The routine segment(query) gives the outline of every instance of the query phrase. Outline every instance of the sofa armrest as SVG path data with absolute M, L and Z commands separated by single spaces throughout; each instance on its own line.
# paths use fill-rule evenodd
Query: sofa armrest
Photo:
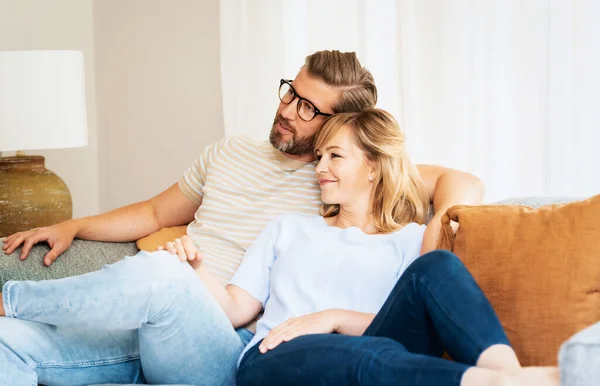
M 0 248 L 0 289 L 7 280 L 40 280 L 55 279 L 82 274 L 100 269 L 104 265 L 116 262 L 127 256 L 135 255 L 138 251 L 135 243 L 118 243 L 81 240 L 76 239 L 70 247 L 49 267 L 44 266 L 43 257 L 51 250 L 46 243 L 37 244 L 32 249 L 27 259 L 23 261 L 19 260 L 21 248 L 16 249 L 12 254 L 6 255 Z M 0 240 L 0 246 L 4 245 Z

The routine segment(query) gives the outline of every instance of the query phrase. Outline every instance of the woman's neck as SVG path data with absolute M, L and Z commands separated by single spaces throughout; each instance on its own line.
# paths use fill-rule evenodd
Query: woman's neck
M 330 218 L 329 225 L 341 228 L 357 227 L 367 234 L 374 234 L 378 233 L 373 220 L 372 212 L 366 210 L 354 211 L 341 207 L 339 213 L 335 216 Z

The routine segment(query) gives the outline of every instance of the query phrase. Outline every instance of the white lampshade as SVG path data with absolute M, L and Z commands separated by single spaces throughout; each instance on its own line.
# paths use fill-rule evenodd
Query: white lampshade
M 0 51 L 0 151 L 46 149 L 80 147 L 87 145 L 87 130 L 84 65 L 83 54 L 77 51 Z

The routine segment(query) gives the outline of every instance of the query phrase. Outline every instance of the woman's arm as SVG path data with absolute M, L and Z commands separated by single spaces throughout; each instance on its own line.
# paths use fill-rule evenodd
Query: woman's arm
M 335 332 L 346 335 L 359 336 L 363 335 L 368 326 L 371 324 L 375 316 L 375 314 L 344 310 L 335 309 L 329 310 L 334 321 L 333 328 Z
M 373 320 L 375 316 L 375 314 L 350 311 L 338 309 L 327 310 L 289 319 L 270 331 L 259 346 L 260 353 L 264 353 L 275 348 L 280 344 L 291 340 L 299 336 L 314 334 L 325 334 L 335 332 L 346 335 L 361 336 Z
M 196 272 L 207 288 L 223 309 L 231 322 L 234 328 L 243 326 L 254 320 L 262 310 L 262 303 L 256 299 L 246 291 L 234 285 L 229 285 L 225 287 L 209 272 L 202 266 L 196 270 Z

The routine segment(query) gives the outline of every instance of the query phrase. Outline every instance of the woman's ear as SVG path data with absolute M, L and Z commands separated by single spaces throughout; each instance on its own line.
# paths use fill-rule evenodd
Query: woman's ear
M 373 161 L 368 161 L 368 163 L 367 165 L 369 169 L 369 174 L 373 176 L 374 179 L 376 179 L 376 177 L 380 175 L 380 170 L 379 164 Z

